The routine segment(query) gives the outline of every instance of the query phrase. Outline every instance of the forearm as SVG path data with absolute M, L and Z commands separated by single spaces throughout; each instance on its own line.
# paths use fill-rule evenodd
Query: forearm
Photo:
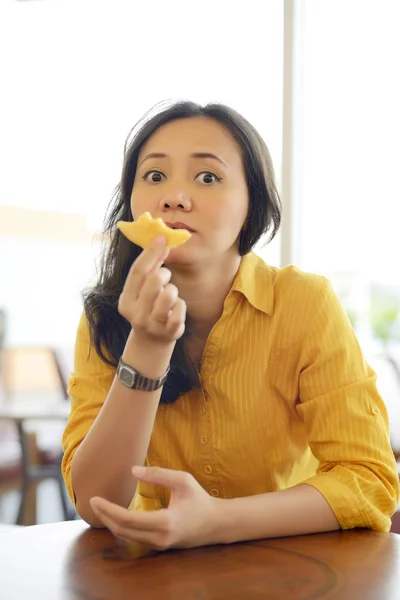
M 95 495 L 101 496 L 120 505 L 128 506 L 134 494 L 136 483 L 131 472 L 132 466 L 143 464 L 146 456 L 162 389 L 152 392 L 147 392 L 128 389 L 115 377 L 106 400 L 93 425 L 73 457 L 71 465 L 71 479 L 76 501 L 77 513 L 93 526 L 100 525 L 90 508 L 89 499 Z M 124 361 L 146 376 L 152 378 L 159 377 L 168 367 L 173 347 L 163 348 L 143 348 L 130 336 L 123 355 Z
M 270 493 L 229 500 L 221 500 L 221 506 L 219 522 L 216 528 L 218 542 L 229 543 L 248 540 L 289 536 L 331 531 L 339 529 L 339 524 L 330 506 L 321 493 L 315 488 L 305 483 L 289 489 Z

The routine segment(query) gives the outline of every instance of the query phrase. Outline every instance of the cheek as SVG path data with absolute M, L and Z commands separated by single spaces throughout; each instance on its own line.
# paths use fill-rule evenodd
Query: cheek
M 138 192 L 133 191 L 131 195 L 130 205 L 132 214 L 135 221 L 143 213 L 148 211 L 152 214 L 153 210 L 148 199 L 145 194 Z
M 234 231 L 235 230 L 240 231 L 247 217 L 249 203 L 246 195 L 240 194 L 234 191 L 232 192 L 216 198 L 215 201 L 210 208 L 209 221 L 212 225 L 215 228 Z

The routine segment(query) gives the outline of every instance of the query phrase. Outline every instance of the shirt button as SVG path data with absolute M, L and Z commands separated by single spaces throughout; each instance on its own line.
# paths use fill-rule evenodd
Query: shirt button
M 210 490 L 210 494 L 215 497 L 218 497 L 220 495 L 218 489 L 214 489 L 216 488 Z
M 206 436 L 201 436 L 201 439 L 200 437 L 201 444 L 203 444 L 204 445 L 208 443 L 208 437 Z
M 203 404 L 200 408 L 200 413 L 201 415 L 205 415 L 206 411 L 205 405 L 204 407 Z
M 205 465 L 205 473 L 207 474 L 211 474 L 213 470 L 211 466 L 207 465 L 206 467 Z
M 373 407 L 372 412 L 374 415 L 378 415 L 379 413 L 378 409 L 375 407 Z

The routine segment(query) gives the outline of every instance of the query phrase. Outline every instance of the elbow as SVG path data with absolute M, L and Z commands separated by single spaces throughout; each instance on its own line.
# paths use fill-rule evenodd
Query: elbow
M 377 491 L 377 495 L 381 500 L 383 513 L 390 518 L 396 511 L 398 509 L 400 497 L 400 487 L 399 474 L 396 465 L 394 469 L 387 468 L 377 475 L 379 482 Z
M 102 521 L 93 515 L 94 516 L 89 515 L 88 517 L 82 517 L 82 518 L 91 528 L 98 529 L 105 529 L 106 527 Z
M 388 491 L 387 496 L 387 503 L 384 511 L 386 515 L 390 518 L 394 515 L 399 508 L 399 500 L 400 488 L 398 480 L 397 482 L 394 482 L 392 489 Z
M 377 474 L 374 486 L 371 486 L 368 490 L 364 492 L 363 501 L 365 511 L 369 517 L 366 526 L 371 529 L 376 531 L 387 532 L 391 530 L 391 518 L 398 508 L 400 487 L 397 473 L 393 474 L 385 473 L 380 476 Z
M 95 514 L 88 503 L 79 503 L 77 500 L 76 505 L 76 511 L 80 518 L 86 522 L 90 527 L 98 529 L 105 528 L 104 524 Z
M 91 496 L 88 497 L 77 485 L 75 469 L 71 468 L 70 475 L 70 495 L 76 512 L 80 518 L 93 528 L 105 528 L 104 524 L 95 514 L 90 505 L 89 499 Z M 72 462 L 72 467 L 74 467 L 74 462 Z M 77 492 L 77 486 L 79 491 Z

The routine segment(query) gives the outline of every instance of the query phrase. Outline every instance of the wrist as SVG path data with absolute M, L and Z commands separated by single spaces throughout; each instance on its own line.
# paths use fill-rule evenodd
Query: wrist
M 229 499 L 218 499 L 218 515 L 217 524 L 215 530 L 216 543 L 223 544 L 231 544 L 262 537 L 269 537 L 264 534 L 260 536 L 260 530 L 264 525 L 263 520 L 268 513 L 266 505 L 264 510 L 264 504 L 267 505 L 267 499 L 266 495 L 262 495 L 263 507 L 263 515 L 261 518 L 257 512 L 259 503 L 253 501 L 257 496 L 233 498 Z
M 235 510 L 234 501 L 230 499 L 221 499 L 213 498 L 214 506 L 213 515 L 211 521 L 211 535 L 212 537 L 211 544 L 229 544 L 235 542 L 234 535 L 234 525 L 235 521 L 234 510 Z
M 133 368 L 145 377 L 152 379 L 156 379 L 162 376 L 168 368 L 174 348 L 175 342 L 165 345 L 139 339 L 131 330 L 123 352 L 121 357 L 124 362 Z

